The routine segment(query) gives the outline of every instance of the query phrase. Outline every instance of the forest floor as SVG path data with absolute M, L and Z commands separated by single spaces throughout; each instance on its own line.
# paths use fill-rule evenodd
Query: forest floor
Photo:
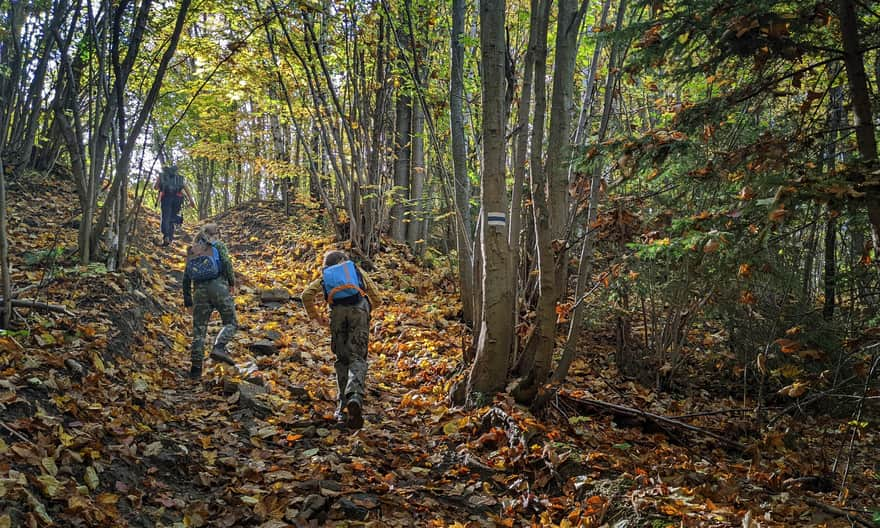
M 157 215 L 143 211 L 131 258 L 115 273 L 99 265 L 76 265 L 76 196 L 68 182 L 36 175 L 10 185 L 10 231 L 14 286 L 23 298 L 58 306 L 16 309 L 16 330 L 0 337 L 0 526 L 262 527 L 305 526 L 608 526 L 612 527 L 721 526 L 876 526 L 880 507 L 880 439 L 876 422 L 863 425 L 827 417 L 785 416 L 759 431 L 740 396 L 720 384 L 715 368 L 689 371 L 689 382 L 674 394 L 656 392 L 619 375 L 613 365 L 613 333 L 592 331 L 564 389 L 538 416 L 502 397 L 490 408 L 452 408 L 446 398 L 457 372 L 468 330 L 460 323 L 453 271 L 439 258 L 433 268 L 420 265 L 403 247 L 387 246 L 375 258 L 374 276 L 385 295 L 385 303 L 373 312 L 364 428 L 352 433 L 333 422 L 335 388 L 328 330 L 309 321 L 296 299 L 261 302 L 260 291 L 283 287 L 295 297 L 319 271 L 320 258 L 332 242 L 316 208 L 298 204 L 291 218 L 274 202 L 247 203 L 217 217 L 241 282 L 236 297 L 240 329 L 230 346 L 240 372 L 209 361 L 201 384 L 187 379 L 191 318 L 183 308 L 179 283 L 184 263 L 185 241 L 160 248 Z M 636 415 L 628 417 L 589 404 L 592 398 L 678 419 L 695 429 Z M 220 327 L 216 315 L 208 329 L 210 340 Z

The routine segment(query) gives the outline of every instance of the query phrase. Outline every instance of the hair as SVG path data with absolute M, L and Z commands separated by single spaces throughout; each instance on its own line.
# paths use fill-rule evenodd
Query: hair
M 211 243 L 215 241 L 219 238 L 219 226 L 215 223 L 205 223 L 200 229 L 195 238 L 195 242 Z
M 343 251 L 337 250 L 332 250 L 325 253 L 323 262 L 323 266 L 326 267 L 332 266 L 348 260 L 347 255 Z

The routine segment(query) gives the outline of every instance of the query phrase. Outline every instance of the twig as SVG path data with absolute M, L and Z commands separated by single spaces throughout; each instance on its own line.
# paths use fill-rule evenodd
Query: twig
M 582 398 L 578 398 L 568 395 L 564 396 L 575 402 L 594 407 L 610 410 L 614 412 L 630 416 L 636 415 L 647 419 L 653 421 L 659 425 L 664 424 L 708 436 L 737 449 L 743 451 L 747 448 L 740 443 L 708 430 L 697 427 L 665 416 L 659 415 L 631 407 L 592 399 Z
M 0 420 L 0 425 L 16 437 L 34 447 L 37 447 L 35 443 L 10 426 L 4 422 Z
M 733 408 L 729 409 L 725 409 L 710 411 L 701 412 L 678 415 L 670 418 L 677 419 L 684 419 L 698 417 L 717 415 L 721 414 L 738 413 L 743 413 L 752 412 L 756 409 L 752 408 Z
M 853 375 L 838 383 L 833 387 L 825 391 L 820 392 L 808 397 L 802 401 L 797 401 L 785 408 L 767 422 L 767 427 L 771 426 L 783 416 L 796 409 L 802 410 L 802 408 L 815 402 L 831 394 L 841 386 L 851 381 L 857 377 Z
M 12 299 L 10 304 L 14 307 L 19 307 L 36 309 L 40 309 L 62 313 L 71 317 L 75 317 L 75 314 L 69 311 L 65 306 L 50 304 L 28 299 Z M 2 298 L 0 298 L 0 302 L 4 302 Z
M 862 516 L 850 511 L 845 510 L 834 506 L 823 503 L 809 497 L 804 498 L 806 503 L 819 508 L 829 513 L 845 518 L 851 522 L 867 528 L 875 528 L 875 524 Z
M 865 399 L 869 392 L 871 381 L 880 363 L 880 353 L 873 358 L 872 366 L 866 378 L 862 398 L 859 402 L 854 421 L 856 425 L 852 425 L 852 431 L 849 446 L 849 452 L 847 456 L 847 460 L 842 479 L 840 488 L 842 493 L 845 488 L 851 465 L 858 424 L 861 423 Z

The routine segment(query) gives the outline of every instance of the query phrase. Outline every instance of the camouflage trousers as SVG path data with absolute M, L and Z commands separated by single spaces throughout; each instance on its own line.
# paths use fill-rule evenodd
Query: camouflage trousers
M 368 348 L 370 315 L 367 300 L 362 300 L 359 304 L 348 306 L 333 306 L 330 311 L 331 349 L 336 357 L 335 366 L 339 402 L 342 407 L 349 401 L 354 399 L 363 403 L 367 365 L 366 357 Z
M 191 359 L 194 365 L 201 365 L 204 357 L 204 345 L 209 321 L 214 310 L 219 312 L 223 325 L 214 342 L 215 347 L 226 345 L 232 338 L 238 327 L 234 302 L 229 290 L 228 284 L 224 278 L 218 278 L 195 284 L 193 294 L 193 338 L 191 346 Z

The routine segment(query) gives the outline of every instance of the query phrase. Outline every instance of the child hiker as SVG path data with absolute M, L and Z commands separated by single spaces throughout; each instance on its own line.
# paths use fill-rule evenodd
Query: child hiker
M 234 366 L 235 363 L 226 350 L 227 345 L 238 328 L 233 296 L 235 276 L 228 251 L 224 243 L 219 240 L 219 227 L 213 223 L 208 223 L 201 228 L 187 252 L 187 260 L 183 280 L 184 306 L 190 308 L 193 318 L 193 340 L 191 346 L 191 361 L 190 378 L 196 380 L 201 377 L 204 354 L 203 349 L 209 321 L 214 309 L 220 313 L 223 327 L 216 337 L 210 356 L 214 360 L 223 362 Z
M 367 367 L 366 359 L 368 347 L 371 308 L 382 302 L 374 282 L 341 251 L 333 250 L 324 255 L 322 277 L 311 282 L 302 294 L 302 301 L 310 319 L 327 325 L 327 317 L 317 311 L 316 299 L 321 292 L 330 309 L 331 350 L 336 357 L 335 366 L 338 391 L 337 407 L 334 416 L 337 421 L 352 429 L 360 429 L 363 425 L 362 411 Z

